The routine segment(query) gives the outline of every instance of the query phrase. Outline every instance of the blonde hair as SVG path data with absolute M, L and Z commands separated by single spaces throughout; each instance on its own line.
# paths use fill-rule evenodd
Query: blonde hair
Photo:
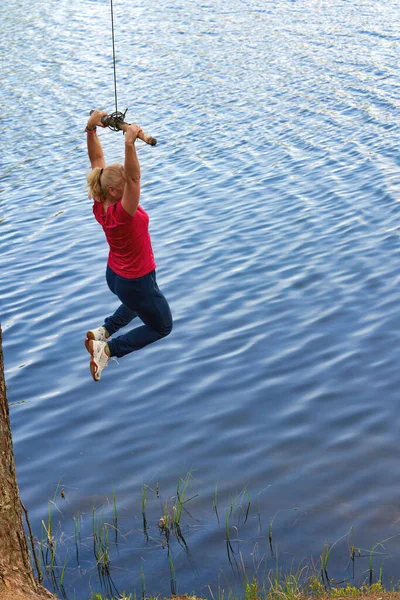
M 109 186 L 115 188 L 120 186 L 125 180 L 123 164 L 116 163 L 103 168 L 95 168 L 87 174 L 88 197 L 103 202 L 107 199 Z

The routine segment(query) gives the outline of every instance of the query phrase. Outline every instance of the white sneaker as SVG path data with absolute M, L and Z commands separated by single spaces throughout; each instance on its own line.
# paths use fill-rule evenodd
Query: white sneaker
M 86 335 L 86 338 L 90 340 L 101 341 L 105 341 L 110 337 L 105 327 L 101 326 L 92 330 L 89 330 Z
M 94 329 L 87 332 L 85 342 L 85 346 L 88 352 L 91 353 L 91 351 L 89 348 L 89 341 L 91 340 L 104 342 L 105 341 L 110 337 L 106 329 L 102 326 Z
M 103 370 L 107 365 L 110 359 L 110 358 L 105 351 L 106 343 L 107 342 L 91 340 L 87 340 L 88 344 L 86 346 L 91 355 L 90 366 L 90 370 L 93 378 L 96 382 L 100 380 L 101 374 Z

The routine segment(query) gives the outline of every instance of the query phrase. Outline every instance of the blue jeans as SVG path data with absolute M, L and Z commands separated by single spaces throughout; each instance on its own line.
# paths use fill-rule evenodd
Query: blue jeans
M 168 335 L 172 329 L 172 315 L 167 301 L 157 285 L 155 270 L 142 277 L 129 279 L 117 275 L 107 265 L 106 278 L 109 289 L 116 295 L 122 303 L 112 316 L 105 319 L 104 325 L 110 336 L 129 323 L 138 316 L 144 324 L 133 329 L 127 333 L 107 341 L 111 356 L 121 357 L 129 353 L 140 349 Z

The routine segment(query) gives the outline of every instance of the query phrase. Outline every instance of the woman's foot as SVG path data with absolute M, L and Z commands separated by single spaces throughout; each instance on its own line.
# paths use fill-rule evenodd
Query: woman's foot
M 90 371 L 95 382 L 99 381 L 101 376 L 102 372 L 107 365 L 110 359 L 110 352 L 107 342 L 99 341 L 88 339 L 84 342 L 88 351 L 91 355 L 90 366 Z
M 103 326 L 90 330 L 86 333 L 86 338 L 90 340 L 101 341 L 106 341 L 110 336 L 108 332 L 104 326 Z
M 110 336 L 107 330 L 102 326 L 94 329 L 87 332 L 85 342 L 85 346 L 88 352 L 91 353 L 90 349 L 89 348 L 89 341 L 92 340 L 97 341 L 101 341 L 103 342 L 107 340 Z

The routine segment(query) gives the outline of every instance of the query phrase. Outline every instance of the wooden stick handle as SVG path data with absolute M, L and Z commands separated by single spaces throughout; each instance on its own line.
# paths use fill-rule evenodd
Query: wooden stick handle
M 111 115 L 103 116 L 101 120 L 104 126 L 109 127 L 112 129 L 126 131 L 129 124 L 121 121 L 115 118 Z M 157 144 L 157 139 L 143 132 L 139 132 L 137 137 L 149 145 L 154 146 Z M 91 114 L 93 113 L 93 109 L 90 113 Z
M 157 140 L 153 137 L 141 131 L 140 130 L 137 137 L 146 143 L 152 146 L 154 146 L 157 144 Z M 125 132 L 126 132 L 127 129 L 129 125 L 128 123 L 122 123 L 120 124 L 119 125 L 119 129 L 120 129 Z
M 129 124 L 123 121 L 126 110 L 124 114 L 120 113 L 114 113 L 114 115 L 106 115 L 102 117 L 101 121 L 104 126 L 114 130 L 119 130 L 126 131 Z M 157 139 L 140 131 L 137 137 L 146 143 L 154 147 L 157 143 Z M 95 110 L 90 110 L 90 116 L 94 111 Z M 119 118 L 116 118 L 116 114 Z

